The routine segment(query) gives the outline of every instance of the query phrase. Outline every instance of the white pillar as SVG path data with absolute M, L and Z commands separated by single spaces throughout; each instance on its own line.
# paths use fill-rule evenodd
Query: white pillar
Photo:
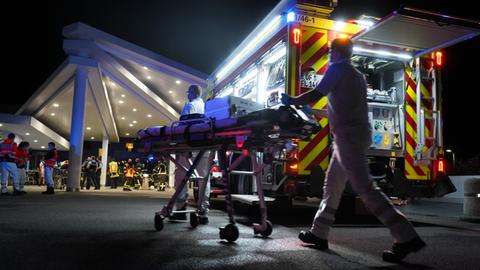
M 78 65 L 76 70 L 72 111 L 70 137 L 69 162 L 68 170 L 67 191 L 79 191 L 80 187 L 80 182 L 82 158 L 83 148 L 84 128 L 86 101 L 88 69 L 86 66 Z
M 101 169 L 100 184 L 101 186 L 105 186 L 106 182 L 107 170 L 108 162 L 107 164 L 108 158 L 108 145 L 109 143 L 108 136 L 104 136 L 103 138 L 102 145 L 102 154 L 101 161 L 102 165 Z

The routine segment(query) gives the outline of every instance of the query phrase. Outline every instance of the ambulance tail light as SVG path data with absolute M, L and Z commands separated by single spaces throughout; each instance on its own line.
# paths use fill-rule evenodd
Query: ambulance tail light
M 295 149 L 290 152 L 287 157 L 289 160 L 286 164 L 286 173 L 289 174 L 294 174 L 298 173 L 299 166 L 298 155 L 297 150 Z
M 443 159 L 439 159 L 437 162 L 437 172 L 440 173 L 445 173 L 445 163 Z

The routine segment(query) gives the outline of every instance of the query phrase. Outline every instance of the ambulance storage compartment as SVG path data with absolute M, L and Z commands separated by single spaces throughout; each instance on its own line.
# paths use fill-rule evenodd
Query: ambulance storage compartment
M 375 57 L 359 55 L 352 56 L 352 64 L 365 75 L 367 82 L 367 98 L 369 110 L 368 114 L 370 124 L 372 128 L 372 143 L 371 148 L 376 149 L 383 150 L 402 149 L 401 137 L 403 126 L 401 119 L 403 119 L 403 114 L 402 109 L 403 99 L 404 67 L 403 62 Z

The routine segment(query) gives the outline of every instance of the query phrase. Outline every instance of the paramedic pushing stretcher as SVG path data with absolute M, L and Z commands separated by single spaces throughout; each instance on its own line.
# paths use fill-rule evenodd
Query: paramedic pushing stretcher
M 330 53 L 330 66 L 319 85 L 313 90 L 306 92 L 298 97 L 282 96 L 282 102 L 287 105 L 302 105 L 317 101 L 325 95 L 328 99 L 328 116 L 332 133 L 334 137 L 332 157 L 328 168 L 324 186 L 323 198 L 314 219 L 312 227 L 309 231 L 301 231 L 299 235 L 300 240 L 322 250 L 328 249 L 328 235 L 330 228 L 334 221 L 335 214 L 347 181 L 349 181 L 353 189 L 370 211 L 388 228 L 395 241 L 391 250 L 384 251 L 383 260 L 391 262 L 400 262 L 411 252 L 416 252 L 425 246 L 410 222 L 397 210 L 390 203 L 385 195 L 373 185 L 368 169 L 366 151 L 371 143 L 371 129 L 368 122 L 368 108 L 366 96 L 366 84 L 364 76 L 349 63 L 353 48 L 352 40 L 346 39 L 335 39 L 332 43 Z
M 199 219 L 199 224 L 207 224 L 208 220 L 207 213 L 208 215 L 210 188 L 210 184 L 208 180 L 209 176 L 209 168 L 207 168 L 208 164 L 209 151 L 206 151 L 197 166 L 196 170 L 201 178 L 199 181 L 207 181 L 203 200 L 202 202 L 198 202 L 200 206 Z M 188 88 L 187 95 L 188 101 L 185 105 L 181 113 L 181 116 L 191 115 L 196 114 L 203 115 L 205 110 L 205 104 L 201 97 L 201 88 L 197 85 L 192 85 Z M 186 210 L 186 204 L 188 197 L 188 185 L 184 185 L 182 192 L 179 195 L 175 204 L 176 210 Z M 182 153 L 176 154 L 176 160 L 184 167 L 188 169 L 190 165 L 189 159 L 193 160 L 198 153 L 191 153 Z M 176 166 L 175 171 L 175 189 L 179 185 L 187 173 Z M 186 213 L 175 213 L 168 219 L 173 220 L 187 220 Z M 200 182 L 199 187 L 204 186 Z M 198 192 L 201 192 L 200 188 Z

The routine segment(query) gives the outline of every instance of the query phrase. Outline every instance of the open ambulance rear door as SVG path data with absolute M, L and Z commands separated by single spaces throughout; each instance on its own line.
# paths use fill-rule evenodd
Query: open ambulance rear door
M 439 50 L 474 37 L 480 34 L 480 21 L 450 16 L 429 11 L 405 7 L 385 17 L 369 28 L 363 30 L 355 35 L 352 39 L 356 45 L 391 47 L 394 51 L 399 50 L 406 52 L 413 57 L 417 57 L 434 51 Z

